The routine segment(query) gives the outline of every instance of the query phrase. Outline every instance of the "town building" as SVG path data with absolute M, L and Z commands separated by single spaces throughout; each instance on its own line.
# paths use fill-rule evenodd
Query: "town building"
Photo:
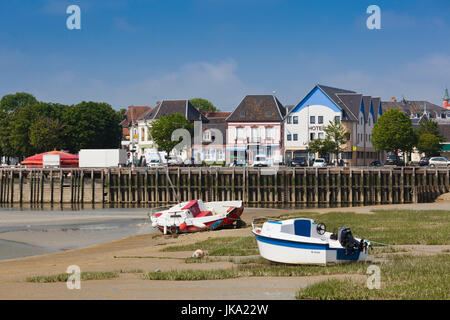
M 131 162 L 134 156 L 136 149 L 136 143 L 137 145 L 140 137 L 138 123 L 138 119 L 145 114 L 152 110 L 152 107 L 148 106 L 129 106 L 127 110 L 124 114 L 125 118 L 120 124 L 122 127 L 122 139 L 121 144 L 122 148 L 128 150 L 128 161 Z
M 411 120 L 412 125 L 416 129 L 420 126 L 420 122 L 428 119 L 437 122 L 439 131 L 446 140 L 447 141 L 443 143 L 441 155 L 450 158 L 450 108 L 447 106 L 450 99 L 448 95 L 448 91 L 446 88 L 443 100 L 443 105 L 442 107 L 427 101 L 419 101 L 407 100 L 403 97 L 399 102 L 394 96 L 389 102 L 382 102 L 382 107 L 383 113 L 391 109 L 396 109 L 405 113 Z M 410 158 L 406 161 L 418 162 L 424 154 L 420 154 L 416 148 L 412 153 Z
M 287 162 L 295 156 L 303 156 L 310 160 L 318 156 L 310 151 L 309 146 L 310 142 L 316 139 L 325 139 L 325 128 L 330 122 L 339 121 L 349 134 L 347 142 L 343 147 L 343 151 L 337 160 L 342 160 L 349 165 L 367 165 L 380 157 L 371 144 L 371 136 L 373 127 L 381 110 L 381 99 L 363 95 L 350 90 L 335 88 L 318 84 L 296 105 L 290 110 L 284 121 L 285 158 Z M 336 160 L 333 155 L 327 155 L 328 161 Z
M 256 155 L 264 155 L 269 165 L 277 164 L 283 161 L 283 121 L 286 115 L 286 109 L 274 95 L 246 95 L 236 108 L 226 120 L 226 162 L 230 164 L 252 166 Z
M 226 160 L 226 118 L 231 115 L 231 112 L 205 112 L 204 115 L 210 121 L 206 123 L 198 122 L 195 123 L 193 144 L 192 151 L 192 156 L 196 163 L 218 164 L 225 164 Z
M 158 119 L 163 115 L 179 113 L 185 116 L 185 118 L 193 122 L 196 121 L 207 123 L 209 120 L 188 101 L 190 100 L 164 100 L 157 103 L 155 107 L 145 110 L 145 112 L 140 112 L 140 115 L 132 121 L 123 123 L 124 125 L 128 124 L 130 133 L 129 147 L 132 154 L 131 156 L 136 164 L 142 164 L 149 154 L 158 154 L 158 148 L 151 136 L 150 128 L 152 122 Z M 177 155 L 173 154 L 171 155 L 179 157 L 183 162 L 191 158 L 192 154 L 191 148 L 192 142 L 190 142 L 189 147 L 182 150 Z

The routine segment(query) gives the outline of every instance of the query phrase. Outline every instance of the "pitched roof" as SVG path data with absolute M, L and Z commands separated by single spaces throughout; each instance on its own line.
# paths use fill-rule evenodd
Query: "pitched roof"
M 343 109 L 343 120 L 357 121 L 360 109 L 361 103 L 361 101 L 363 96 L 362 94 L 354 93 L 345 93 L 341 94 L 336 94 L 339 99 L 341 100 L 341 104 L 338 105 Z
M 136 121 L 144 114 L 152 110 L 153 109 L 149 106 L 129 106 L 126 112 L 125 111 L 125 116 L 126 118 L 119 124 L 124 127 L 128 127 L 131 123 Z
M 260 122 L 279 122 L 283 120 L 286 114 L 286 109 L 274 95 L 247 95 L 240 103 L 237 107 L 226 120 L 228 122 L 253 122 L 251 121 Z
M 382 102 L 382 107 L 383 113 L 391 109 L 396 109 L 406 113 L 409 117 L 416 114 L 422 115 L 426 108 L 427 113 L 435 114 L 448 111 L 440 106 L 434 104 L 427 101 L 409 101 L 402 99 L 403 100 L 398 102 L 396 101 Z
M 371 96 L 363 96 L 363 100 L 364 114 L 365 120 L 366 122 L 369 116 L 371 100 Z
M 159 105 L 145 115 L 145 119 L 151 119 L 155 120 L 160 118 L 162 116 L 169 114 L 180 113 L 185 116 L 186 119 L 192 121 L 196 121 L 200 120 L 208 123 L 208 119 L 189 102 L 189 100 L 163 100 Z
M 374 97 L 373 99 L 372 97 L 373 113 L 374 117 L 374 121 L 377 121 L 378 117 L 378 113 L 381 100 L 381 98 L 379 97 Z

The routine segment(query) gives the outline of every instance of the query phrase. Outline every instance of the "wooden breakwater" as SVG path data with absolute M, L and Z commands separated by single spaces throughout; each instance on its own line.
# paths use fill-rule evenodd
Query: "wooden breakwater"
M 450 191 L 450 168 L 424 169 L 416 167 L 386 168 L 280 168 L 274 172 L 268 172 L 264 169 L 254 168 L 180 168 L 62 169 L 0 169 L 0 204 L 56 204 L 60 203 L 81 204 L 124 204 L 128 203 L 157 205 L 174 203 L 192 199 L 202 199 L 206 201 L 241 200 L 248 204 L 275 205 L 360 205 L 396 203 L 415 203 L 432 201 L 439 195 Z

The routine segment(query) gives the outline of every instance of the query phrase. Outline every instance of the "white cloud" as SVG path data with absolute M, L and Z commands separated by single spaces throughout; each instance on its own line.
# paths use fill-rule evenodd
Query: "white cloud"
M 204 62 L 198 62 L 186 64 L 177 70 L 145 79 L 121 89 L 121 96 L 127 96 L 126 103 L 123 98 L 118 98 L 125 104 L 149 104 L 154 103 L 155 99 L 159 100 L 166 99 L 182 99 L 198 97 L 202 97 L 210 100 L 220 108 L 228 109 L 237 105 L 247 91 L 246 87 L 236 73 L 237 69 L 237 64 L 233 59 L 216 62 L 218 63 Z

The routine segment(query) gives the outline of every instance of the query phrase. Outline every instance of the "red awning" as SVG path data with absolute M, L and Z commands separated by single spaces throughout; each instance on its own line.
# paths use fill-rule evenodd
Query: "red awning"
M 46 155 L 58 154 L 60 157 L 60 167 L 78 167 L 78 164 L 79 160 L 77 155 L 75 155 L 68 153 L 60 151 L 52 151 L 38 154 L 31 156 L 27 158 L 23 161 L 20 163 L 23 165 L 27 165 L 27 167 L 34 167 L 41 168 L 43 163 L 43 156 Z

